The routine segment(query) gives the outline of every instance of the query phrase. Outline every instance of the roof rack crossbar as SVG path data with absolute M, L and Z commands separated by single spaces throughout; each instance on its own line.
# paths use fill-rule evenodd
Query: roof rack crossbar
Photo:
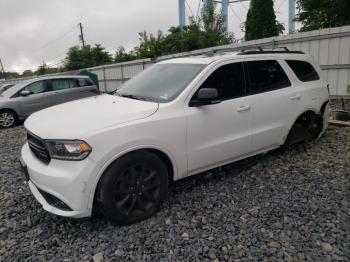
M 218 49 L 213 48 L 213 49 L 208 51 L 205 53 L 199 53 L 195 55 L 208 56 L 213 56 L 217 54 L 228 52 L 238 52 L 237 55 L 241 55 L 260 54 L 271 54 L 275 53 L 298 54 L 304 54 L 304 52 L 300 51 L 292 51 L 287 48 L 288 47 L 282 46 L 274 46 L 270 47 L 266 46 L 267 47 L 261 46 L 248 46 L 244 47 L 230 47 Z

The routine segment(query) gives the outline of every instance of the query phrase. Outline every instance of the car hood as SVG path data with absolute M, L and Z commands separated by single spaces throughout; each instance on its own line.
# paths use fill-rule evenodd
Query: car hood
M 37 112 L 31 115 L 25 122 L 25 126 L 27 130 L 40 137 L 46 139 L 82 139 L 87 134 L 96 130 L 136 120 L 148 117 L 157 111 L 158 107 L 158 103 L 143 101 L 127 98 L 119 97 L 111 95 L 101 95 L 71 102 L 48 108 Z

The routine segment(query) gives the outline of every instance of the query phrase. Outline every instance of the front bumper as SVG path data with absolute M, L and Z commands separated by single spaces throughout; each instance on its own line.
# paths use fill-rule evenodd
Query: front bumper
M 34 196 L 46 211 L 61 216 L 76 218 L 86 217 L 91 216 L 92 210 L 89 206 L 89 198 L 92 184 L 100 169 L 97 164 L 88 158 L 82 161 L 67 161 L 53 160 L 47 165 L 37 159 L 30 149 L 27 142 L 22 149 L 22 160 L 27 168 L 29 179 L 28 184 Z M 44 192 L 63 202 L 70 209 L 61 209 L 56 207 L 45 198 Z

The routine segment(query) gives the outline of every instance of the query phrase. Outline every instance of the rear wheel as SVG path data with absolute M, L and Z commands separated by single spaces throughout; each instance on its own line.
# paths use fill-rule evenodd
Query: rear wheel
M 125 225 L 135 223 L 150 217 L 159 209 L 168 191 L 168 172 L 165 165 L 155 154 L 145 151 L 138 151 L 127 155 L 119 159 L 110 166 L 101 179 L 98 186 L 96 198 L 98 207 L 107 219 L 116 224 Z
M 12 127 L 16 125 L 18 121 L 16 113 L 10 110 L 1 110 L 0 113 L 0 128 L 8 128 Z

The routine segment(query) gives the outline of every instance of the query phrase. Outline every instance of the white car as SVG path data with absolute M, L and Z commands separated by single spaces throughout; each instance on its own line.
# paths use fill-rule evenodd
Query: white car
M 33 114 L 25 122 L 29 141 L 23 146 L 21 161 L 30 189 L 45 210 L 58 215 L 77 218 L 91 216 L 93 209 L 97 208 L 111 221 L 117 224 L 130 224 L 150 217 L 158 210 L 167 193 L 170 182 L 232 162 L 277 148 L 282 145 L 288 145 L 305 140 L 318 138 L 326 128 L 329 111 L 329 92 L 327 82 L 321 78 L 321 72 L 310 56 L 300 52 L 282 51 L 243 51 L 243 52 L 175 59 L 159 62 L 127 82 L 113 95 L 107 94 L 52 107 Z

